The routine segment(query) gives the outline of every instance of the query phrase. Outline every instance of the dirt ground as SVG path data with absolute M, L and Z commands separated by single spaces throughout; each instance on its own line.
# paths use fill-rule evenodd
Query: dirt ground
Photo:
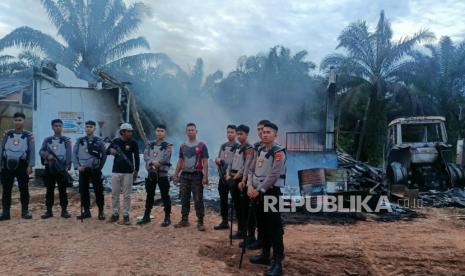
M 70 189 L 70 208 L 73 218 L 66 220 L 59 217 L 59 208 L 55 207 L 55 217 L 48 220 L 39 219 L 44 210 L 43 204 L 45 189 L 37 187 L 31 187 L 31 207 L 34 218 L 29 221 L 20 219 L 17 189 L 15 188 L 11 221 L 0 223 L 0 275 L 261 275 L 266 267 L 249 264 L 248 257 L 257 252 L 247 251 L 242 270 L 238 269 L 240 251 L 237 240 L 231 247 L 227 238 L 228 231 L 212 231 L 213 225 L 218 222 L 218 215 L 211 210 L 207 211 L 206 221 L 207 231 L 203 233 L 196 231 L 194 214 L 190 213 L 192 226 L 184 229 L 162 228 L 159 224 L 162 218 L 162 207 L 155 207 L 153 223 L 143 227 L 136 225 L 127 226 L 98 221 L 96 217 L 96 207 L 92 210 L 93 218 L 82 223 L 74 218 L 79 212 L 78 194 Z M 320 219 L 301 225 L 287 225 L 285 231 L 286 258 L 284 265 L 286 275 L 465 275 L 465 210 L 450 209 L 421 209 L 421 216 L 416 219 L 381 222 L 370 217 L 351 223 L 337 224 Z M 143 213 L 144 194 L 134 194 L 133 217 Z M 173 222 L 179 221 L 180 207 L 173 207 Z M 106 215 L 110 214 L 110 196 L 106 194 Z

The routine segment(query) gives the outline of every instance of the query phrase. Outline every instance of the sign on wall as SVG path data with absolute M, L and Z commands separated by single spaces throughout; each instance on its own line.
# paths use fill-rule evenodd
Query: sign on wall
M 66 134 L 83 134 L 84 132 L 84 116 L 83 112 L 58 112 L 58 118 L 60 118 L 63 122 L 63 133 Z

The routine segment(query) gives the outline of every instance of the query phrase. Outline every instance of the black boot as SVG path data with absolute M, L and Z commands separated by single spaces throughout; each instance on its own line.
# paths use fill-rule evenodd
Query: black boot
M 220 230 L 229 229 L 229 224 L 227 220 L 223 219 L 221 223 L 217 225 L 214 226 L 214 230 Z
M 8 210 L 4 210 L 0 216 L 0 221 L 10 220 L 10 211 Z
M 253 256 L 249 259 L 252 264 L 259 264 L 270 265 L 271 261 L 270 256 L 270 251 L 265 249 L 262 249 L 262 251 L 260 255 Z
M 24 219 L 32 219 L 32 214 L 27 210 L 29 209 L 23 209 L 21 213 L 21 217 Z
M 105 218 L 104 209 L 100 207 L 99 206 L 98 216 L 98 220 L 102 220 L 101 221 L 105 220 Z
M 84 219 L 91 218 L 91 213 L 89 209 L 85 209 L 84 212 L 76 217 L 79 220 Z
M 61 217 L 67 219 L 71 217 L 71 216 L 68 212 L 66 208 L 62 208 Z
M 170 225 L 171 224 L 170 215 L 171 214 L 167 213 L 166 212 L 164 220 L 161 224 L 162 227 L 166 227 Z
M 262 248 L 262 242 L 259 240 L 257 240 L 253 242 L 247 246 L 247 249 L 252 250 L 258 250 Z
M 146 224 L 151 222 L 150 213 L 152 213 L 148 210 L 145 210 L 144 215 L 141 220 L 136 223 L 139 225 L 141 225 Z
M 246 240 L 245 244 L 247 249 L 249 249 L 249 246 L 256 242 L 256 241 L 255 237 L 247 237 Z M 239 244 L 239 248 L 242 248 L 244 245 L 244 241 L 241 241 Z
M 53 215 L 52 208 L 47 208 L 47 211 L 40 217 L 43 219 L 47 219 L 53 217 Z
M 281 276 L 283 271 L 282 264 L 282 260 L 280 259 L 274 259 L 271 267 L 265 271 L 264 275 L 267 276 Z

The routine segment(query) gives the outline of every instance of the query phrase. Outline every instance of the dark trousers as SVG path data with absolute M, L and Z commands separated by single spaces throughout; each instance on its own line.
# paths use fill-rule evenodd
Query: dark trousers
M 169 181 L 167 176 L 157 176 L 154 174 L 149 176 L 145 180 L 145 186 L 147 195 L 146 199 L 146 203 L 145 207 L 147 211 L 151 210 L 154 204 L 155 193 L 157 185 L 158 185 L 160 192 L 162 201 L 164 206 L 164 211 L 168 216 L 171 212 L 171 201 L 169 193 L 170 186 Z
M 29 177 L 27 173 L 27 162 L 23 160 L 20 160 L 17 170 L 8 170 L 7 168 L 3 168 L 1 175 L 1 182 L 3 186 L 2 201 L 3 212 L 9 212 L 11 205 L 11 198 L 12 188 L 14 183 L 14 179 L 17 178 L 20 195 L 20 199 L 23 212 L 28 210 L 28 208 L 30 195 L 29 194 L 28 181 L 29 183 Z
M 284 258 L 284 250 L 283 239 L 284 231 L 280 212 L 271 212 L 271 209 L 264 213 L 264 202 L 265 201 L 261 200 L 259 205 L 261 206 L 262 214 L 261 212 L 263 227 L 263 248 L 269 251 L 272 246 L 273 250 L 273 258 L 280 260 Z M 281 196 L 281 192 L 279 188 L 275 187 L 269 189 L 264 195 L 264 196 L 268 195 L 277 197 Z
M 230 186 L 229 186 L 227 181 L 225 181 L 220 175 L 218 186 L 218 190 L 220 198 L 220 213 L 223 221 L 228 221 L 229 206 L 228 197 L 230 190 Z
M 104 196 L 103 191 L 102 174 L 100 169 L 94 169 L 86 168 L 83 172 L 79 172 L 79 188 L 81 199 L 81 203 L 85 210 L 90 209 L 90 194 L 89 190 L 90 182 L 92 182 L 93 187 L 96 199 L 96 204 L 99 209 L 103 209 L 104 205 Z
M 246 193 L 247 189 L 246 187 L 240 192 L 238 185 L 241 181 L 240 179 L 232 179 L 228 181 L 230 187 L 233 204 L 238 224 L 238 230 L 244 233 L 247 231 L 246 226 L 247 228 L 248 210 L 249 200 Z
M 199 221 L 203 221 L 204 213 L 203 190 L 203 186 L 202 182 L 203 174 L 200 172 L 190 173 L 182 172 L 180 178 L 180 191 L 182 208 L 181 212 L 183 220 L 187 220 L 190 210 L 190 206 L 191 192 L 194 199 L 194 204 L 196 212 L 196 215 Z
M 66 210 L 68 205 L 67 186 L 67 180 L 62 174 L 58 174 L 52 173 L 46 167 L 45 171 L 44 180 L 46 188 L 46 206 L 48 210 L 53 208 L 54 202 L 54 197 L 55 187 L 57 184 L 58 188 L 60 201 L 60 205 L 63 210 Z

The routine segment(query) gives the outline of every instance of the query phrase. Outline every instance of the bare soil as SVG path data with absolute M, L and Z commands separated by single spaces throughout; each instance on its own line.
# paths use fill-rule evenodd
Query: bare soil
M 93 217 L 83 223 L 75 218 L 79 211 L 79 197 L 74 190 L 69 190 L 71 219 L 59 218 L 59 207 L 54 208 L 55 217 L 47 220 L 39 219 L 44 210 L 44 188 L 31 187 L 31 207 L 34 217 L 29 221 L 20 219 L 17 189 L 15 187 L 12 211 L 12 220 L 0 223 L 0 275 L 261 275 L 266 267 L 250 264 L 247 258 L 258 252 L 247 251 L 242 270 L 238 269 L 240 251 L 237 240 L 230 247 L 227 231 L 213 231 L 213 225 L 219 221 L 218 214 L 208 209 L 206 219 L 207 232 L 198 232 L 195 227 L 195 215 L 191 213 L 191 226 L 184 229 L 164 228 L 159 225 L 163 216 L 162 206 L 155 206 L 153 223 L 142 227 L 135 224 L 135 217 L 143 213 L 145 193 L 133 194 L 133 225 L 127 226 L 98 221 L 96 208 L 92 209 Z M 419 211 L 421 216 L 411 219 L 382 222 L 371 216 L 348 223 L 335 223 L 330 219 L 317 218 L 305 224 L 287 225 L 285 231 L 286 258 L 284 264 L 286 275 L 465 275 L 465 210 L 449 208 L 439 209 L 427 208 Z M 180 207 L 173 207 L 173 222 L 177 222 L 180 216 Z M 111 197 L 106 194 L 106 215 L 110 214 Z

